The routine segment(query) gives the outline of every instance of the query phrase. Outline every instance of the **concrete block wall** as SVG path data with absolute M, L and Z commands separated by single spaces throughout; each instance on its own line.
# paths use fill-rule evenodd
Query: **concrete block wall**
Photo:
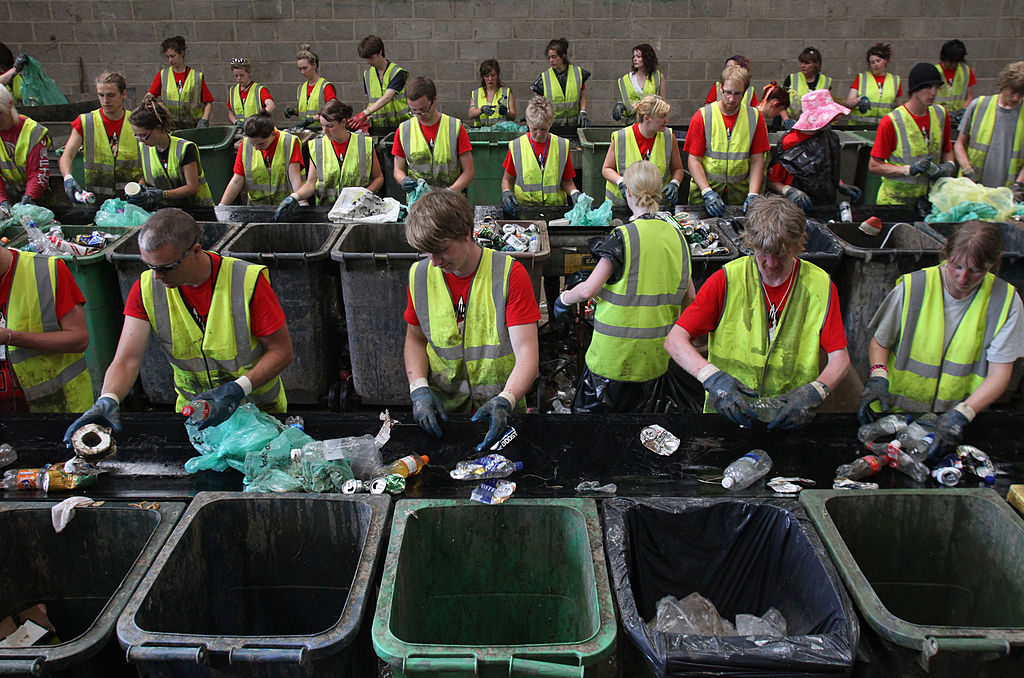
M 2 39 L 16 54 L 23 51 L 37 57 L 71 101 L 91 98 L 94 76 L 108 67 L 126 74 L 137 103 L 163 62 L 158 43 L 165 37 L 182 34 L 188 42 L 187 62 L 203 71 L 216 99 L 214 123 L 227 121 L 223 104 L 231 77 L 229 59 L 245 55 L 255 63 L 254 78 L 269 87 L 279 106 L 278 121 L 283 121 L 283 107 L 294 104 L 298 74 L 293 57 L 300 43 L 309 42 L 321 60 L 321 73 L 336 84 L 341 99 L 358 107 L 364 99 L 360 74 L 367 66 L 355 53 L 359 39 L 371 33 L 383 38 L 388 56 L 414 74 L 432 77 L 437 84 L 442 111 L 465 117 L 470 92 L 480 84 L 476 69 L 483 58 L 500 60 L 503 79 L 512 87 L 521 111 L 530 94 L 529 86 L 547 65 L 543 48 L 551 38 L 566 36 L 570 43 L 569 59 L 594 73 L 586 90 L 594 124 L 611 124 L 610 111 L 617 98 L 616 79 L 629 69 L 632 45 L 645 41 L 656 47 L 676 121 L 689 120 L 730 54 L 743 53 L 752 61 L 755 87 L 797 70 L 796 54 L 810 44 L 824 53 L 824 72 L 835 79 L 834 93 L 845 93 L 857 72 L 865 69 L 865 50 L 877 40 L 893 43 L 896 54 L 890 68 L 904 77 L 917 61 L 936 62 L 941 43 L 955 37 L 964 41 L 979 81 L 975 94 L 994 92 L 997 73 L 1007 63 L 1024 58 L 1024 25 L 1020 0 L 468 0 L 7 0 L 0 4 Z

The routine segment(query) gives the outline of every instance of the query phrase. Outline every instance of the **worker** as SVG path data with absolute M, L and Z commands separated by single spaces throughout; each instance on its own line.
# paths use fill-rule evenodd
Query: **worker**
M 480 247 L 473 239 L 473 208 L 466 197 L 452 190 L 439 189 L 426 193 L 411 206 L 406 225 L 406 239 L 412 247 L 429 255 L 412 266 L 409 276 L 409 299 L 404 315 L 407 325 L 404 354 L 414 418 L 423 429 L 441 438 L 440 421 L 447 421 L 447 413 L 476 411 L 472 421 L 489 421 L 488 432 L 476 451 L 487 449 L 506 432 L 511 411 L 525 412 L 524 396 L 538 375 L 538 342 L 537 325 L 540 315 L 527 270 L 509 255 Z
M 319 114 L 323 135 L 307 141 L 310 161 L 305 183 L 297 190 L 283 200 L 275 213 L 275 221 L 286 221 L 302 201 L 307 201 L 315 196 L 319 205 L 329 206 L 334 204 L 343 188 L 351 186 L 360 186 L 377 193 L 385 183 L 379 160 L 371 138 L 367 135 L 348 131 L 348 122 L 352 115 L 352 107 L 335 99 L 324 104 Z
M 221 206 L 231 205 L 242 190 L 246 190 L 246 205 L 277 205 L 294 191 L 298 191 L 302 185 L 302 154 L 300 142 L 294 135 L 276 129 L 269 113 L 261 112 L 246 119 L 243 128 L 244 136 L 237 152 L 232 177 L 225 188 L 220 202 Z
M 252 62 L 243 56 L 230 59 L 231 73 L 236 84 L 228 88 L 227 103 L 229 121 L 240 129 L 247 118 L 254 116 L 263 111 L 269 114 L 273 113 L 276 107 L 275 103 L 268 89 L 259 83 L 254 83 L 251 76 L 252 70 Z
M 709 215 L 718 217 L 724 214 L 726 204 L 743 205 L 745 213 L 761 191 L 764 177 L 765 159 L 764 154 L 770 149 L 765 122 L 757 109 L 743 104 L 744 94 L 749 86 L 750 72 L 737 64 L 724 68 L 721 78 L 722 96 L 718 101 L 706 104 L 693 115 L 687 133 L 683 150 L 688 153 L 688 168 L 692 178 L 688 203 L 693 204 L 702 199 Z
M 47 128 L 28 117 L 18 113 L 11 93 L 5 86 L 0 85 L 0 153 L 0 209 L 9 214 L 12 202 L 19 201 L 23 204 L 35 204 L 47 201 L 49 186 L 49 163 L 47 153 L 51 143 Z
M 85 299 L 66 264 L 61 258 L 4 248 L 0 248 L 0 342 L 0 412 L 77 412 L 87 407 L 92 399 L 92 384 L 83 353 L 88 346 L 89 338 L 84 307 Z
M 128 201 L 150 211 L 160 206 L 212 206 L 212 196 L 204 175 L 197 146 L 194 142 L 182 139 L 168 133 L 172 122 L 170 114 L 164 105 L 147 96 L 131 115 L 129 120 L 135 137 L 144 145 L 140 149 L 140 159 L 143 177 L 143 191 L 128 197 Z
M 420 177 L 432 188 L 446 187 L 458 192 L 466 190 L 474 175 L 472 147 L 464 127 L 459 119 L 441 113 L 436 106 L 436 89 L 432 80 L 424 77 L 413 77 L 407 87 L 409 110 L 414 117 L 402 123 L 394 137 L 392 152 L 394 159 L 393 177 L 408 195 L 416 190 Z
M 532 91 L 549 99 L 553 105 L 556 127 L 570 127 L 589 128 L 591 124 L 587 110 L 585 84 L 591 75 L 590 71 L 571 64 L 568 59 L 568 41 L 564 38 L 550 40 L 545 51 L 550 67 L 540 75 L 531 86 Z
M 4 43 L 0 42 L 0 83 L 8 88 L 11 92 L 16 106 L 22 104 L 21 91 L 23 80 L 21 72 L 28 63 L 29 59 L 27 54 L 20 54 L 16 59 L 11 51 Z
M 782 114 L 783 125 L 787 131 L 792 128 L 792 124 L 786 125 L 785 120 L 792 120 L 794 124 L 801 116 L 801 99 L 803 95 L 811 91 L 823 90 L 830 91 L 832 84 L 832 78 L 821 74 L 822 56 L 819 50 L 812 46 L 807 46 L 798 56 L 799 72 L 789 74 L 783 82 L 782 87 L 788 90 L 790 102 L 788 109 Z
M 845 184 L 840 177 L 841 153 L 838 134 L 830 128 L 833 122 L 849 113 L 849 109 L 836 103 L 827 88 L 806 92 L 800 108 L 802 112 L 791 131 L 787 132 L 777 143 L 767 174 L 768 188 L 784 196 L 806 211 L 817 205 L 836 205 L 838 191 L 855 204 L 860 198 L 862 192 L 855 186 Z
M 851 110 L 851 123 L 863 126 L 876 127 L 884 116 L 896 109 L 903 94 L 900 76 L 887 72 L 887 67 L 893 56 L 893 50 L 891 45 L 878 42 L 867 51 L 866 58 L 869 70 L 858 74 L 848 92 L 845 103 Z
M 185 64 L 186 40 L 180 35 L 165 39 L 161 44 L 161 52 L 168 62 L 168 66 L 157 73 L 148 91 L 151 96 L 161 98 L 167 109 L 171 114 L 175 129 L 199 128 L 208 127 L 213 106 L 214 98 L 207 87 L 203 74 Z
M 738 66 L 747 70 L 749 75 L 747 88 L 743 91 L 742 103 L 747 106 L 758 107 L 758 97 L 753 87 L 749 84 L 752 80 L 752 74 L 750 62 L 745 56 L 737 54 L 728 58 L 725 63 L 726 69 L 730 66 Z M 712 84 L 704 103 L 708 104 L 721 100 L 721 94 L 722 84 L 719 80 Z
M 123 198 L 125 183 L 142 179 L 139 145 L 133 134 L 124 105 L 127 93 L 127 81 L 120 72 L 105 71 L 94 79 L 100 109 L 79 115 L 72 123 L 70 135 L 57 164 L 63 177 L 65 193 L 72 203 L 82 203 L 78 195 L 84 190 L 92 192 L 100 203 L 109 198 Z M 73 160 L 81 149 L 83 158 L 85 190 L 72 175 Z
M 411 117 L 405 91 L 409 72 L 385 58 L 384 42 L 377 36 L 371 35 L 364 38 L 358 46 L 359 57 L 365 60 L 370 67 L 363 74 L 364 93 L 368 96 L 369 104 L 361 112 L 350 118 L 349 122 L 350 130 L 354 131 L 363 129 L 369 120 L 374 126 L 392 129 Z
M 665 79 L 662 71 L 658 69 L 658 59 L 654 49 L 649 43 L 641 43 L 632 49 L 632 67 L 630 72 L 622 76 L 618 82 L 620 100 L 613 107 L 612 118 L 625 126 L 631 125 L 637 121 L 635 106 L 648 95 L 656 95 L 664 99 Z
M 679 186 L 685 176 L 678 143 L 672 129 L 667 126 L 671 105 L 658 95 L 647 95 L 634 107 L 639 121 L 627 128 L 614 132 L 602 166 L 602 176 L 606 179 L 605 198 L 612 200 L 614 206 L 626 206 L 623 190 L 623 175 L 627 167 L 640 160 L 649 160 L 658 168 L 662 178 L 662 201 L 671 209 L 677 203 Z
M 954 146 L 954 154 L 964 176 L 987 187 L 1009 186 L 1016 202 L 1024 202 L 1024 108 L 1021 104 L 1024 97 L 1024 61 L 1017 61 L 1004 67 L 998 77 L 999 94 L 980 97 L 969 104 L 960 124 L 960 133 Z
M 954 125 L 958 125 L 966 108 L 974 98 L 973 88 L 977 81 L 974 71 L 965 61 L 967 51 L 963 42 L 957 39 L 952 39 L 943 44 L 940 51 L 940 61 L 936 66 L 941 76 L 942 80 L 935 102 L 943 106 L 949 114 Z
M 586 365 L 577 387 L 572 409 L 574 413 L 653 412 L 671 359 L 664 349 L 664 341 L 681 309 L 695 298 L 691 276 L 689 244 L 672 216 L 657 216 L 662 195 L 663 171 L 648 160 L 637 160 L 625 169 L 623 177 L 626 202 L 633 215 L 628 223 L 618 227 L 590 248 L 599 261 L 587 279 L 560 294 L 552 308 L 555 318 L 567 316 L 570 306 L 596 297 L 593 337 L 586 353 Z
M 745 429 L 751 427 L 754 410 L 748 399 L 757 396 L 780 399 L 781 410 L 768 425 L 768 430 L 800 427 L 810 422 L 816 410 L 844 376 L 850 364 L 836 289 L 827 273 L 809 261 L 798 259 L 806 239 L 806 216 L 795 204 L 776 195 L 758 200 L 747 214 L 744 243 L 754 254 L 727 263 L 701 286 L 695 301 L 684 310 L 666 339 L 665 348 L 681 367 L 701 382 L 707 392 L 704 412 L 719 412 Z M 708 359 L 704 359 L 691 342 L 708 334 Z M 827 354 L 827 364 L 819 372 L 819 349 Z
M 789 130 L 796 121 L 786 121 L 780 120 L 791 103 L 790 92 L 778 84 L 778 82 L 774 80 L 764 86 L 759 104 L 755 107 L 761 114 L 769 130 L 775 131 L 783 127 Z
M 927 197 L 931 182 L 940 178 L 953 176 L 957 171 L 950 139 L 950 120 L 943 108 L 934 102 L 941 79 L 933 64 L 918 63 L 910 72 L 908 82 L 910 95 L 908 101 L 885 116 L 879 123 L 874 144 L 870 154 L 868 171 L 882 177 L 877 199 L 878 204 L 913 204 L 918 198 Z
M 285 117 L 298 117 L 298 125 L 302 127 L 315 128 L 319 125 L 318 114 L 321 107 L 328 101 L 336 99 L 335 87 L 319 74 L 319 57 L 311 51 L 309 44 L 302 44 L 296 54 L 296 66 L 305 80 L 297 86 L 297 108 L 287 107 Z
M 133 285 L 125 304 L 123 328 L 114 357 L 105 375 L 100 398 L 66 430 L 64 440 L 68 445 L 74 432 L 84 424 L 97 423 L 120 432 L 120 403 L 135 383 L 151 332 L 155 334 L 172 367 L 177 395 L 176 412 L 196 399 L 206 401 L 210 415 L 197 426 L 200 430 L 225 422 L 246 398 L 265 412 L 286 412 L 287 400 L 280 375 L 293 359 L 292 344 L 282 308 L 270 285 L 266 267 L 205 251 L 199 243 L 202 229 L 192 217 L 179 209 L 160 209 L 143 224 L 138 235 L 139 253 L 147 269 Z
M 941 412 L 930 456 L 935 461 L 960 444 L 965 426 L 1003 394 L 1009 384 L 1015 360 L 1024 355 L 1024 327 L 1021 298 L 1015 288 L 994 275 L 1003 246 L 999 225 L 971 220 L 957 226 L 940 253 L 940 264 L 903 275 L 881 304 L 869 324 L 872 335 L 868 353 L 871 366 L 858 413 L 862 425 L 888 411 Z
M 500 75 L 500 65 L 496 59 L 487 59 L 482 62 L 479 69 L 481 87 L 477 88 L 471 95 L 468 116 L 474 127 L 489 126 L 505 120 L 514 121 L 516 117 L 515 100 L 510 88 L 502 83 Z

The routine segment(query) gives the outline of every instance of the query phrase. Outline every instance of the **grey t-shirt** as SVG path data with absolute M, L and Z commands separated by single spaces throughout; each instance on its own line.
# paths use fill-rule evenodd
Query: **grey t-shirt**
M 1015 133 L 1020 107 L 1009 109 L 1003 108 L 995 102 L 996 110 L 992 136 L 989 150 L 987 154 L 981 176 L 982 184 L 988 187 L 1006 186 L 1011 154 L 1015 141 Z M 962 118 L 959 129 L 961 134 L 969 134 L 972 119 L 979 99 L 975 98 L 971 102 Z M 1017 143 L 1024 143 L 1024 140 L 1018 140 Z

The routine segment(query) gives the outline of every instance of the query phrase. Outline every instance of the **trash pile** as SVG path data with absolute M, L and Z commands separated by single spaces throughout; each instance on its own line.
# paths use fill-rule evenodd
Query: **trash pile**
M 395 223 L 401 220 L 401 214 L 403 207 L 396 199 L 390 197 L 382 198 L 363 187 L 344 187 L 328 214 L 328 219 L 334 223 Z
M 703 219 L 696 213 L 683 211 L 673 215 L 666 212 L 660 212 L 659 216 L 667 219 L 681 230 L 690 246 L 691 256 L 708 256 L 729 254 L 728 248 L 720 244 L 717 233 L 712 229 L 708 220 Z
M 483 504 L 500 504 L 507 500 L 516 491 L 516 482 L 504 479 L 510 475 L 523 469 L 523 462 L 513 461 L 501 454 L 491 453 L 478 458 L 461 461 L 448 473 L 453 480 L 483 481 L 472 490 L 470 499 Z M 517 436 L 516 429 L 510 426 L 501 438 L 490 449 L 496 452 L 508 446 Z
M 73 457 L 63 464 L 48 464 L 39 468 L 8 469 L 3 473 L 2 488 L 8 491 L 40 491 L 44 492 L 70 490 L 89 487 L 95 483 L 101 473 L 106 470 L 98 465 L 101 461 L 110 459 L 116 455 L 117 448 L 110 428 L 96 424 L 87 424 L 78 429 L 72 438 Z M 17 460 L 17 452 L 7 443 L 0 445 L 0 467 L 11 465 Z
M 53 212 L 46 208 L 34 205 L 23 205 L 19 203 L 12 206 L 8 218 L 0 220 L 0 232 L 6 232 L 9 227 L 17 225 L 23 229 L 28 238 L 28 243 L 22 247 L 23 250 L 40 253 L 48 256 L 63 255 L 81 256 L 95 253 L 121 236 L 97 230 L 89 234 L 80 234 L 70 239 L 66 239 L 62 230 L 62 225 L 56 220 Z M 8 238 L 3 238 L 2 245 L 8 244 Z M 47 228 L 45 234 L 42 228 Z
M 775 607 L 770 607 L 760 616 L 742 613 L 736 615 L 734 624 L 722 617 L 713 603 L 698 593 L 694 592 L 680 600 L 671 595 L 666 595 L 658 601 L 655 617 L 647 623 L 652 628 L 663 633 L 729 637 L 764 636 L 783 639 L 787 634 L 787 622 L 783 615 Z
M 535 223 L 500 223 L 489 216 L 474 225 L 473 235 L 478 245 L 499 251 L 514 252 L 539 252 L 541 247 L 539 229 Z
M 1008 187 L 991 188 L 978 184 L 966 177 L 955 178 L 945 177 L 936 181 L 929 194 L 928 198 L 931 204 L 931 212 L 924 217 L 925 222 L 956 223 L 976 219 L 1001 222 L 1010 219 L 1013 215 L 1024 211 L 1024 205 L 1014 204 L 1012 192 Z

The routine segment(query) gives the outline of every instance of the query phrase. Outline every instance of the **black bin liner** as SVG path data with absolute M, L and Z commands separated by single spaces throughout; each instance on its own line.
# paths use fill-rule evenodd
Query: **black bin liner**
M 847 676 L 852 669 L 859 632 L 855 611 L 823 546 L 798 501 L 786 499 L 744 500 L 733 499 L 659 498 L 640 500 L 617 498 L 603 502 L 605 544 L 623 628 L 657 676 Z M 644 622 L 654 618 L 658 601 L 667 594 L 680 598 L 697 591 L 716 605 L 721 615 L 732 621 L 737 613 L 762 614 L 772 605 L 785 616 L 790 635 L 770 641 L 764 637 L 716 637 L 661 633 Z

